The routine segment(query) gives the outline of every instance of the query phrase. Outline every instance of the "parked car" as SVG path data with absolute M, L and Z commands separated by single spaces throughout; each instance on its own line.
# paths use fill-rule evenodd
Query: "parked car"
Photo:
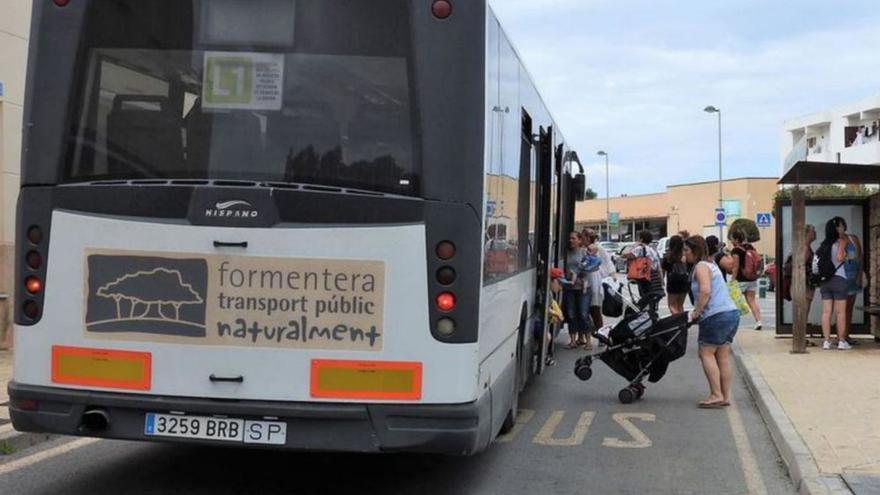
M 769 262 L 764 269 L 764 274 L 769 280 L 769 290 L 774 292 L 776 288 L 777 278 L 777 266 L 775 262 Z
M 659 255 L 662 257 L 664 256 L 668 248 L 669 237 L 663 237 L 657 242 L 657 246 L 655 248 Z
M 619 243 L 619 248 L 616 252 L 612 253 L 611 257 L 617 271 L 620 273 L 626 272 L 627 266 L 626 261 L 623 257 L 623 252 L 628 248 L 636 244 L 632 242 L 627 242 L 623 243 Z

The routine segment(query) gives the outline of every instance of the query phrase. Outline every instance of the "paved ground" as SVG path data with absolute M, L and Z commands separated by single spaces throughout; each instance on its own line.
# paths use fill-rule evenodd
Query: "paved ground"
M 880 374 L 880 347 L 871 340 L 864 340 L 850 351 L 824 351 L 817 347 L 810 347 L 807 355 L 791 355 L 791 339 L 778 339 L 770 334 L 747 332 L 738 338 L 738 343 L 758 367 L 785 411 L 815 457 L 821 472 L 880 475 L 880 424 L 877 417 L 880 412 L 880 389 L 877 385 L 877 378 Z
M 738 374 L 735 382 L 736 406 L 725 410 L 699 410 L 695 406 L 707 387 L 691 347 L 688 356 L 673 365 L 662 383 L 650 386 L 644 401 L 625 407 L 615 399 L 623 380 L 598 363 L 591 382 L 579 382 L 570 371 L 580 352 L 559 350 L 559 365 L 551 369 L 522 397 L 523 412 L 519 429 L 478 457 L 315 455 L 64 438 L 0 459 L 0 494 L 182 493 L 187 494 L 310 494 L 341 493 L 504 494 L 559 493 L 782 494 L 794 492 L 764 425 Z

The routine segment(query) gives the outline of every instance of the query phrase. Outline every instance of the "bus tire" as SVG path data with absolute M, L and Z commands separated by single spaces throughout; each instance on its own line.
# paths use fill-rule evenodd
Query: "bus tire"
M 526 337 L 527 321 L 523 313 L 518 332 L 517 345 L 515 357 L 515 378 L 511 406 L 502 424 L 500 431 L 501 434 L 509 433 L 515 425 L 515 421 L 518 414 L 518 405 L 520 392 L 525 386 L 526 379 L 523 375 L 523 361 L 525 357 L 524 349 Z

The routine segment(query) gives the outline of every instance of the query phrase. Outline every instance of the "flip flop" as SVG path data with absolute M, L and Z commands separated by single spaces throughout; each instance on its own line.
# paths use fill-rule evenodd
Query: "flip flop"
M 577 344 L 568 344 L 564 346 L 564 349 L 575 349 L 579 347 L 579 345 Z
M 723 407 L 726 407 L 724 402 L 722 401 L 718 401 L 720 402 L 702 402 L 698 403 L 698 408 L 703 409 L 719 409 Z

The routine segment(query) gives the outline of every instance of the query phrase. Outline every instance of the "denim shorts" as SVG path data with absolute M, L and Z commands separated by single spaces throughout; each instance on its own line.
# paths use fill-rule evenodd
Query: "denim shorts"
M 738 284 L 741 290 L 744 294 L 747 292 L 756 292 L 758 288 L 758 281 L 739 281 Z
M 847 279 L 839 276 L 835 276 L 830 280 L 821 285 L 820 291 L 823 302 L 826 300 L 841 301 L 847 300 L 849 295 L 849 284 Z
M 723 345 L 732 344 L 740 323 L 740 314 L 738 310 L 734 310 L 716 314 L 699 321 L 699 330 L 698 341 L 700 345 L 723 346 Z

